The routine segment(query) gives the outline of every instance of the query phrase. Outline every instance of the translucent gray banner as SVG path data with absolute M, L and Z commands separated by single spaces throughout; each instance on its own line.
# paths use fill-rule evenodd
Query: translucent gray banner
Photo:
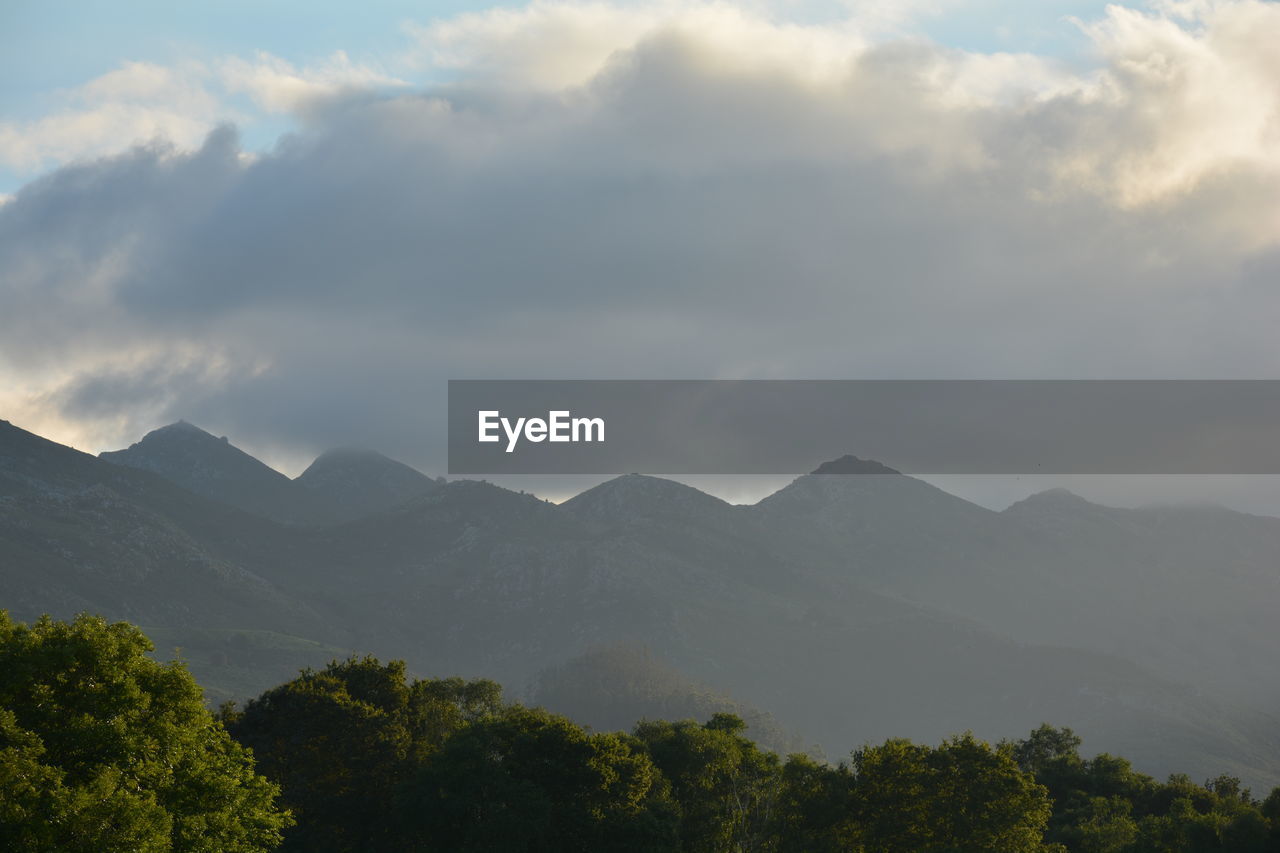
M 915 474 L 1280 474 L 1280 380 L 955 380 L 454 380 L 449 382 L 448 445 L 450 474 L 722 474 L 793 475 L 812 471 L 821 463 L 850 454 Z M 826 469 L 834 473 L 875 473 L 875 466 L 848 464 Z

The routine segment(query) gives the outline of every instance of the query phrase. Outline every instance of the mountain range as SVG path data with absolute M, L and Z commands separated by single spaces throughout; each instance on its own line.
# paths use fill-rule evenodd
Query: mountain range
M 182 420 L 151 432 L 127 449 L 102 453 L 99 458 L 127 467 L 154 472 L 193 492 L 261 516 L 286 523 L 320 524 L 344 521 L 385 510 L 437 489 L 441 484 L 410 467 L 372 451 L 344 447 L 324 453 L 293 481 L 240 449 Z
M 1150 773 L 1235 774 L 1260 789 L 1280 783 L 1280 683 L 1272 666 L 1280 647 L 1280 520 L 1212 508 L 1115 509 L 1060 491 L 1041 493 L 996 513 L 867 459 L 835 459 L 753 505 L 733 505 L 675 481 L 635 475 L 615 478 L 558 505 L 480 481 L 438 481 L 372 451 L 332 450 L 292 481 L 221 438 L 182 422 L 154 431 L 127 449 L 92 457 L 0 421 L 0 605 L 21 619 L 89 611 L 143 625 L 165 655 L 178 648 L 213 700 L 248 697 L 306 667 L 354 652 L 405 659 L 421 675 L 487 676 L 593 725 L 616 727 L 627 716 L 733 707 L 768 723 L 769 735 L 839 758 L 862 744 L 898 735 L 931 741 L 966 729 L 988 738 L 1019 737 L 1043 721 L 1074 727 L 1092 750 L 1117 752 Z

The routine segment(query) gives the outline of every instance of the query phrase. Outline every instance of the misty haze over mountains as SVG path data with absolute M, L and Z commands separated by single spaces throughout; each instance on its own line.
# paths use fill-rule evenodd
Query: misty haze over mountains
M 997 513 L 865 459 L 836 459 L 753 505 L 737 506 L 671 480 L 633 475 L 613 479 L 558 505 L 479 481 L 438 481 L 371 451 L 327 452 L 293 481 L 221 439 L 183 422 L 157 430 L 127 449 L 91 457 L 0 421 L 0 604 L 20 619 L 88 611 L 141 624 L 165 653 L 178 646 L 212 699 L 249 696 L 307 666 L 355 651 L 404 658 L 419 674 L 491 676 L 591 725 L 617 727 L 626 716 L 692 714 L 729 705 L 752 710 L 762 735 L 817 747 L 835 759 L 861 744 L 896 735 L 929 740 L 969 728 L 985 738 L 1018 737 L 1043 721 L 1076 728 L 1091 749 L 1123 753 L 1149 773 L 1237 774 L 1259 789 L 1280 783 L 1280 687 L 1273 674 L 1280 643 L 1280 520 L 1207 507 L 1112 509 L 1061 491 L 1040 493 Z

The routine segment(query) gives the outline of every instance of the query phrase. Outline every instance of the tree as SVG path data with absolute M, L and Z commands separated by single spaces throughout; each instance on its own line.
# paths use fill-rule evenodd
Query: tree
M 1055 839 L 1061 841 L 1074 853 L 1124 853 L 1130 850 L 1138 836 L 1138 823 L 1132 818 L 1132 804 L 1128 799 L 1117 797 L 1092 797 L 1082 800 L 1076 799 L 1071 806 L 1064 810 Z
M 154 648 L 138 628 L 84 615 L 67 624 L 45 617 L 31 625 L 16 623 L 0 610 L 0 847 L 6 850 L 113 851 L 259 851 L 274 849 L 291 818 L 275 804 L 278 788 L 255 773 L 251 754 L 234 741 L 203 705 L 201 691 L 181 663 L 160 664 L 146 656 Z
M 693 721 L 642 723 L 636 727 L 635 736 L 644 743 L 655 764 L 669 781 L 681 811 L 680 834 L 683 849 L 702 851 L 750 851 L 767 849 L 781 777 L 780 762 L 775 754 L 761 751 L 744 733 L 746 724 L 733 714 L 716 713 L 702 726 Z
M 1273 789 L 1259 807 L 1259 811 L 1264 820 L 1268 821 L 1269 829 L 1269 850 L 1273 853 L 1280 853 L 1280 786 Z
M 835 853 L 849 849 L 852 832 L 852 774 L 846 765 L 833 767 L 816 761 L 804 755 L 791 755 L 783 766 L 777 803 L 774 812 L 771 835 L 777 853 Z
M 241 713 L 229 708 L 223 714 L 234 737 L 254 750 L 263 771 L 282 785 L 284 802 L 297 814 L 297 826 L 286 833 L 284 849 L 304 851 L 399 851 L 405 849 L 395 805 L 401 788 L 427 759 L 457 730 L 501 707 L 501 690 L 494 682 L 453 679 L 407 681 L 404 662 L 395 660 L 384 665 L 370 656 L 332 663 L 322 670 L 304 670 L 298 677 L 249 702 Z
M 958 850 L 998 853 L 1026 853 L 1043 850 L 1042 837 L 1051 809 L 1047 791 L 1019 768 L 1009 748 L 995 749 L 968 734 L 945 741 L 936 749 L 895 738 L 878 747 L 866 747 L 853 755 L 856 840 L 864 850 L 885 853 L 941 853 Z
M 1075 769 L 1080 767 L 1082 762 L 1078 752 L 1082 740 L 1069 728 L 1056 728 L 1048 724 L 1043 724 L 1022 741 L 1006 745 L 1021 770 L 1038 778 L 1060 767 Z
M 676 850 L 675 809 L 663 780 L 637 741 L 619 734 L 589 734 L 567 719 L 542 710 L 515 706 L 475 722 L 453 734 L 422 769 L 401 800 L 401 814 L 413 824 L 406 840 L 409 848 L 457 851 L 504 851 L 538 853 L 628 851 L 657 853 Z
M 1134 770 L 1126 759 L 1105 754 L 1086 760 L 1078 755 L 1079 740 L 1068 730 L 1042 726 L 1020 743 L 1007 745 L 1023 769 L 1032 772 L 1049 790 L 1055 806 L 1045 839 L 1062 844 L 1073 853 L 1266 853 L 1280 848 L 1271 834 L 1274 824 L 1269 822 L 1265 805 L 1255 802 L 1250 792 L 1234 777 L 1220 776 L 1199 786 L 1184 775 L 1172 775 L 1164 785 Z
M 1139 823 L 1139 836 L 1134 848 L 1135 853 L 1266 853 L 1270 845 L 1268 821 L 1249 792 L 1233 777 L 1221 776 L 1201 786 L 1194 783 L 1186 775 L 1178 774 L 1170 777 L 1167 783 L 1158 787 L 1151 800 L 1150 813 Z

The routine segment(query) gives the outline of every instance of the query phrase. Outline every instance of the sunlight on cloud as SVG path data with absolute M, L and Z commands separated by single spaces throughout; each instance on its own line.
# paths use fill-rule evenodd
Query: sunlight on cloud
M 417 41 L 426 66 L 462 71 L 467 76 L 513 87 L 555 90 L 584 85 L 605 70 L 611 61 L 649 39 L 662 36 L 683 38 L 698 44 L 709 58 L 734 68 L 768 68 L 790 76 L 825 79 L 846 73 L 851 60 L 868 44 L 860 30 L 851 25 L 803 25 L 774 22 L 744 9 L 724 3 L 626 6 L 597 3 L 539 2 L 520 9 L 495 9 L 406 28 Z
M 181 396 L 215 393 L 233 378 L 259 374 L 266 369 L 265 363 L 246 360 L 219 348 L 192 341 L 158 341 L 148 344 L 80 354 L 75 361 L 46 366 L 0 388 L 0 412 L 13 423 L 55 441 L 92 452 L 130 442 L 165 419 L 172 404 Z
M 236 57 L 226 58 L 219 67 L 222 80 L 228 92 L 248 94 L 259 107 L 270 113 L 292 113 L 304 109 L 312 102 L 349 92 L 406 86 L 404 81 L 351 61 L 345 52 L 337 51 L 321 63 L 300 69 L 282 59 L 260 50 L 251 61 Z
M 318 101 L 351 93 L 405 86 L 405 82 L 352 61 L 340 50 L 322 62 L 302 69 L 263 51 L 250 60 L 229 56 L 216 63 L 216 71 L 197 61 L 171 66 L 132 61 L 58 97 L 65 107 L 29 122 L 0 122 L 0 163 L 29 174 L 60 165 L 113 154 L 134 145 L 157 145 L 183 151 L 194 150 L 215 126 L 226 121 L 246 125 L 259 117 L 243 111 L 228 100 L 232 96 L 245 93 L 266 114 L 299 114 Z
M 1139 205 L 1192 189 L 1199 181 L 1235 171 L 1254 170 L 1271 180 L 1280 177 L 1280 24 L 1280 5 L 1244 0 L 1240 2 L 1188 2 L 1159 4 L 1166 14 L 1143 12 L 1111 5 L 1104 19 L 1083 25 L 1106 62 L 1106 73 L 1098 93 L 1097 112 L 1083 127 L 1091 133 L 1067 163 L 1076 172 L 1106 182 L 1124 206 Z
M 0 162 L 28 173 L 72 161 L 108 155 L 132 145 L 164 141 L 188 150 L 196 146 L 220 117 L 236 118 L 208 88 L 208 73 L 196 62 L 172 68 L 144 62 L 126 62 L 120 67 L 60 96 L 66 107 L 29 122 L 0 122 Z
M 930 150 L 932 163 L 995 165 L 1000 159 L 971 115 L 986 110 L 983 126 L 1022 120 L 1034 108 L 1057 130 L 1044 144 L 1042 160 L 1057 186 L 1033 188 L 1032 193 L 1087 189 L 1128 207 L 1150 204 L 1242 168 L 1277 177 L 1280 101 L 1280 6 L 1255 0 L 1164 0 L 1144 10 L 1112 5 L 1100 20 L 1076 23 L 1094 43 L 1100 66 L 1093 71 L 1069 72 L 1052 59 L 1028 54 L 965 52 L 900 35 L 912 21 L 954 4 L 940 0 L 876 0 L 846 4 L 842 19 L 820 24 L 795 24 L 759 8 L 720 3 L 581 3 L 550 0 L 516 8 L 496 8 L 405 27 L 416 44 L 405 64 L 428 76 L 447 70 L 455 86 L 483 88 L 516 97 L 531 90 L 555 93 L 599 85 L 655 44 L 679 45 L 681 58 L 702 75 L 748 74 L 763 81 L 821 87 L 835 110 L 864 109 L 881 112 L 881 125 L 867 128 L 869 143 L 887 150 Z M 300 67 L 262 50 L 251 58 L 229 55 L 211 68 L 193 62 L 171 67 L 132 61 L 62 96 L 65 107 L 36 120 L 0 123 L 0 161 L 29 173 L 54 165 L 109 154 L 131 145 L 163 140 L 181 150 L 192 150 L 218 121 L 254 122 L 228 99 L 245 94 L 263 114 L 303 115 L 311 105 L 348 94 L 404 90 L 407 77 L 380 70 L 337 51 L 321 62 Z M 891 101 L 856 102 L 872 88 Z
M 1065 135 L 1045 141 L 1044 165 L 1058 177 L 1058 189 L 1096 191 L 1127 207 L 1152 203 L 1235 169 L 1257 170 L 1270 177 L 1277 175 L 1277 103 L 1280 98 L 1280 6 L 1251 0 L 1227 2 L 1165 2 L 1144 11 L 1112 5 L 1101 20 L 1075 23 L 1093 40 L 1102 66 L 1095 71 L 1069 72 L 1050 59 L 1027 54 L 965 52 L 915 41 L 882 41 L 889 24 L 939 10 L 937 3 L 854 4 L 842 23 L 801 26 L 774 20 L 754 11 L 724 4 L 613 5 L 598 3 L 539 2 L 519 9 L 494 9 L 409 28 L 421 48 L 420 63 L 457 72 L 461 82 L 509 89 L 568 90 L 607 78 L 617 66 L 655 42 L 679 40 L 706 73 L 743 72 L 826 86 L 834 100 L 848 100 L 850 89 L 877 75 L 893 75 L 874 84 L 902 87 L 903 105 L 897 116 L 886 113 L 883 140 L 906 150 L 950 144 L 971 154 L 935 159 L 972 164 L 974 139 L 934 134 L 934 125 L 953 126 L 956 110 L 994 109 L 989 123 L 1020 120 L 1020 111 L 1042 107 L 1047 121 L 1069 120 Z

